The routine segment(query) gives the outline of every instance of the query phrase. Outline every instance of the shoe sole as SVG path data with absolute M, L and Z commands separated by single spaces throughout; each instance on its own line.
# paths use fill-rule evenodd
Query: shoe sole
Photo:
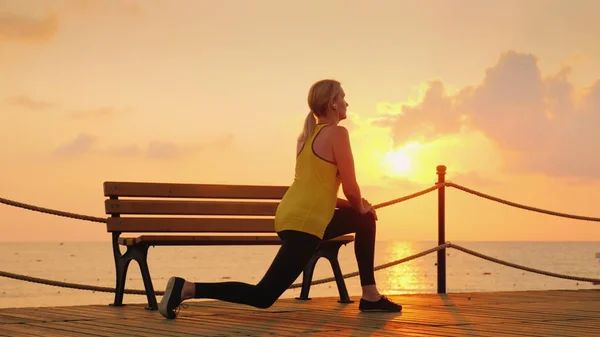
M 171 297 L 174 286 L 175 285 L 176 277 L 171 277 L 168 281 L 165 292 L 158 306 L 158 310 L 165 318 L 169 319 L 173 319 L 175 318 L 173 314 L 168 312 L 168 306 L 169 300 Z
M 394 310 L 376 309 L 359 309 L 359 311 L 364 312 L 401 312 L 402 310 L 403 309 L 398 310 Z

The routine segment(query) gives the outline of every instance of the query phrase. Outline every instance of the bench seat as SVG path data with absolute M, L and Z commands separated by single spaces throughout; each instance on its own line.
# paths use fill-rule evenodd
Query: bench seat
M 170 246 L 183 245 L 201 245 L 205 246 L 218 245 L 281 245 L 281 241 L 279 237 L 275 235 L 245 236 L 233 235 L 222 236 L 208 235 L 142 235 L 137 237 L 120 237 L 118 241 L 120 245 L 131 246 L 141 244 L 146 244 L 152 246 L 159 246 L 166 245 Z M 345 244 L 354 241 L 354 236 L 350 235 L 343 235 L 327 241 L 341 242 Z

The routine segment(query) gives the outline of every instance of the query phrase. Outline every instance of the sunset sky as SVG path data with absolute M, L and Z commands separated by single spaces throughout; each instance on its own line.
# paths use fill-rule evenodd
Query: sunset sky
M 512 201 L 561 212 L 600 217 L 600 132 L 600 26 L 598 1 L 466 1 L 340 1 L 327 0 L 281 1 L 63 0 L 0 0 L 0 148 L 2 155 L 0 197 L 49 208 L 96 216 L 104 216 L 102 183 L 107 180 L 288 185 L 293 179 L 296 139 L 308 110 L 306 96 L 311 83 L 324 78 L 335 78 L 343 83 L 350 117 L 341 123 L 350 130 L 359 180 L 364 196 L 374 204 L 427 188 L 436 180 L 435 165 L 448 165 L 448 180 Z M 600 241 L 600 223 L 572 220 L 520 210 L 450 189 L 447 193 L 447 240 L 573 240 Z M 0 205 L 0 241 L 99 241 L 111 239 L 103 224 L 68 219 Z M 378 240 L 436 240 L 437 196 L 433 193 L 379 211 Z

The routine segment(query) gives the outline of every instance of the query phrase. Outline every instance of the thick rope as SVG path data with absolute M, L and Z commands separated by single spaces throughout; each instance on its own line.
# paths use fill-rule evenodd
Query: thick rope
M 78 214 L 56 210 L 45 208 L 18 202 L 3 198 L 0 198 L 0 203 L 12 206 L 30 210 L 49 214 L 66 217 L 88 221 L 106 223 L 106 219 L 102 218 Z
M 524 205 L 516 203 L 495 197 L 479 192 L 457 184 L 450 182 L 446 182 L 446 186 L 453 187 L 468 193 L 484 198 L 501 203 L 515 207 L 531 211 L 552 215 L 562 217 L 580 220 L 589 221 L 600 222 L 600 218 L 568 214 L 543 209 Z
M 102 292 L 114 293 L 116 288 L 95 286 L 75 283 L 64 282 L 34 277 L 18 274 L 2 271 L 0 271 L 0 276 L 29 282 L 59 287 L 93 291 Z M 124 293 L 131 294 L 144 295 L 146 291 L 142 290 L 138 290 L 126 289 Z M 165 293 L 160 291 L 155 293 L 158 295 L 162 295 Z
M 405 196 L 385 202 L 378 204 L 373 206 L 374 209 L 385 207 L 401 202 L 414 198 L 418 197 L 431 192 L 447 185 L 448 184 L 444 182 L 418 192 Z
M 468 193 L 484 198 L 511 206 L 531 211 L 568 218 L 587 221 L 600 222 L 600 218 L 594 217 L 575 215 L 547 210 L 535 207 L 520 204 L 499 198 L 480 192 L 468 188 L 451 182 L 439 183 L 431 187 L 415 193 L 385 202 L 372 206 L 376 209 L 384 207 L 418 197 L 431 192 L 445 186 L 453 187 Z M 12 206 L 49 214 L 83 220 L 101 223 L 106 223 L 106 218 L 97 217 L 84 215 L 35 206 L 7 199 L 0 197 L 0 203 Z
M 24 281 L 36 283 L 53 286 L 84 290 L 113 293 L 114 293 L 116 288 L 95 286 L 75 283 L 64 282 L 39 278 L 2 271 L 0 271 L 0 276 Z M 415 259 L 442 249 L 449 247 L 449 244 L 443 244 L 413 255 L 403 258 L 378 266 L 374 268 L 375 271 L 386 268 Z M 330 277 L 317 280 L 311 282 L 311 285 L 316 285 L 335 281 L 335 277 Z M 125 289 L 125 293 L 128 294 L 144 295 L 146 294 L 145 290 L 135 289 Z M 354 272 L 352 273 L 344 274 L 342 278 L 348 278 L 358 276 L 359 272 Z M 287 289 L 293 289 L 301 287 L 303 283 L 297 283 L 292 285 Z M 164 295 L 164 291 L 155 291 L 155 295 L 160 296 Z
M 573 276 L 561 274 L 554 273 L 528 267 L 505 261 L 492 257 L 485 255 L 463 247 L 455 244 L 449 243 L 449 247 L 453 248 L 474 256 L 493 262 L 514 268 L 519 269 L 530 272 L 553 277 L 584 282 L 590 282 L 596 284 L 600 284 L 600 279 Z
M 448 243 L 434 247 L 416 254 L 374 267 L 374 271 L 376 271 L 387 268 L 416 259 L 437 251 L 448 248 L 453 248 L 474 256 L 496 263 L 510 267 L 534 273 L 552 277 L 596 284 L 600 284 L 600 279 L 574 276 L 554 273 L 520 265 L 485 255 L 455 244 Z M 83 290 L 88 290 L 101 292 L 114 293 L 116 288 L 107 287 L 103 287 L 73 283 L 63 282 L 39 278 L 23 275 L 0 271 L 0 276 L 19 280 L 48 285 Z M 311 285 L 317 285 L 335 281 L 335 277 L 330 277 L 317 280 L 311 282 Z M 124 294 L 146 295 L 145 290 L 135 289 L 125 289 Z M 344 280 L 351 277 L 359 276 L 359 272 L 348 273 L 343 275 Z M 300 288 L 303 283 L 297 283 L 290 286 L 288 289 Z M 160 296 L 164 295 L 164 291 L 155 291 L 155 295 Z

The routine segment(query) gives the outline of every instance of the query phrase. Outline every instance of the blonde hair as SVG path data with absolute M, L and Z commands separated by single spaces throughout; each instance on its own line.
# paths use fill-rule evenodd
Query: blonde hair
M 312 135 L 316 127 L 316 117 L 325 117 L 327 113 L 329 104 L 341 91 L 341 82 L 331 79 L 325 79 L 314 83 L 311 87 L 308 93 L 308 103 L 310 110 L 305 119 L 303 129 L 298 138 L 298 142 L 306 142 Z

